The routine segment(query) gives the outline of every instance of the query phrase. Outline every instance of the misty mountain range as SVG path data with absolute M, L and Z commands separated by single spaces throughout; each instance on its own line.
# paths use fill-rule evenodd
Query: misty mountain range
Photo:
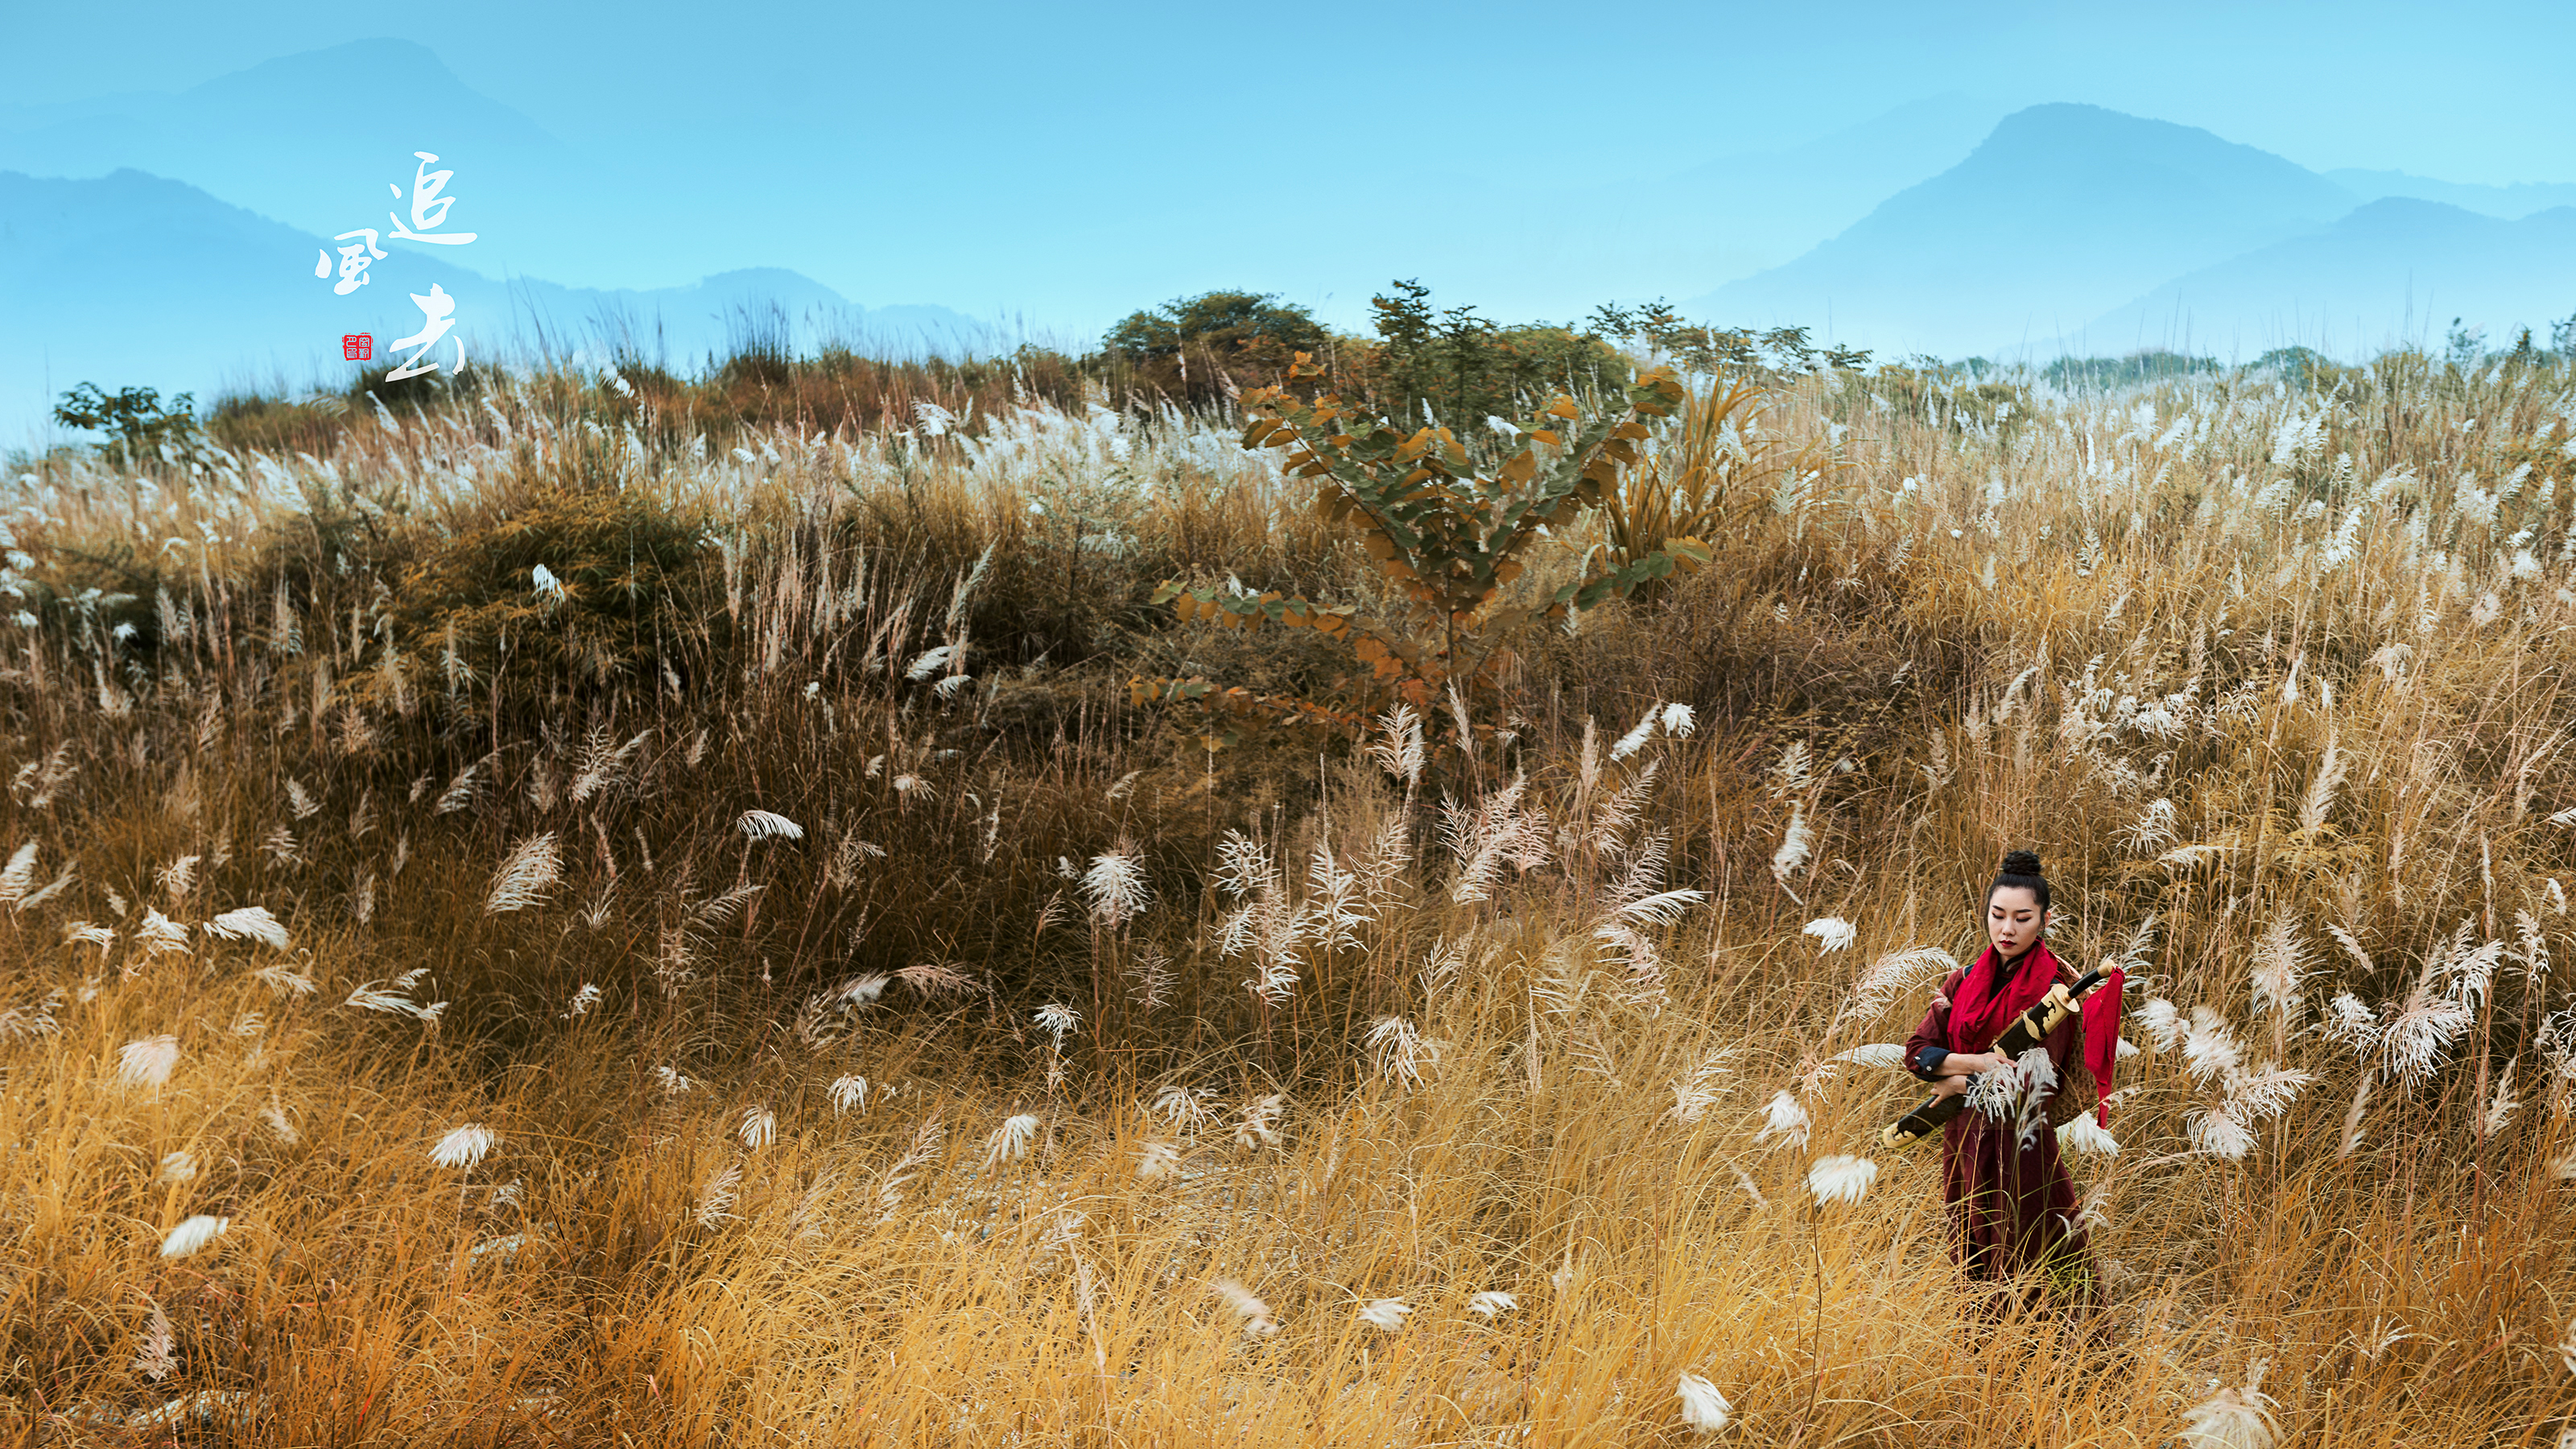
M 1953 95 L 1911 102 L 1809 144 L 1692 165 L 1652 188 L 1575 189 L 1507 226 L 1459 228 L 1446 216 L 1296 238 L 1295 262 L 1369 286 L 1430 259 L 1442 301 L 1480 299 L 1532 268 L 1593 280 L 1604 299 L 1682 294 L 1687 315 L 1723 325 L 1809 325 L 1817 335 L 1901 355 L 2041 357 L 2173 346 L 2241 358 L 2296 341 L 2346 357 L 2440 336 L 2455 315 L 2500 337 L 2576 313 L 2576 185 L 2473 186 L 2383 171 L 2316 172 L 2202 130 L 2076 104 L 2005 108 Z M 341 334 L 371 332 L 378 346 L 418 328 L 432 282 L 454 299 L 469 358 L 542 336 L 560 352 L 615 350 L 686 370 L 777 316 L 804 348 L 836 338 L 867 350 L 950 353 L 1006 349 L 1018 336 L 937 305 L 863 306 L 796 271 L 751 265 L 682 287 L 632 286 L 654 274 L 635 238 L 679 187 L 643 159 L 572 145 L 463 84 L 425 47 L 385 39 L 281 58 L 176 94 L 121 95 L 54 107 L 0 106 L 0 441 L 16 441 L 74 381 L 195 389 L 201 403 L 225 387 L 298 388 L 345 375 Z M 353 227 L 385 229 L 427 129 L 455 172 L 456 223 L 479 234 L 466 248 L 387 241 L 366 285 L 345 298 L 313 273 L 316 254 Z M 1209 216 L 1206 233 L 1240 237 L 1241 286 L 1277 286 L 1263 228 Z M 350 75 L 401 105 L 350 104 Z

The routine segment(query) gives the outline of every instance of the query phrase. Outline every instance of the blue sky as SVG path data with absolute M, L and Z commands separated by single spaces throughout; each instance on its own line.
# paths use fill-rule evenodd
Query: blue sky
M 2208 129 L 2312 167 L 2395 168 L 2461 182 L 2576 181 L 2564 57 L 2576 53 L 2576 8 L 2562 4 L 1938 4 L 1852 0 L 1829 6 L 1322 3 L 1302 6 L 981 4 L 534 5 L 478 0 L 398 8 L 235 1 L 222 5 L 0 6 L 0 55 L 12 59 L 0 103 L 45 104 L 132 90 L 176 90 L 279 56 L 384 35 L 428 45 L 470 87 L 529 116 L 628 182 L 626 213 L 602 216 L 589 285 L 667 286 L 748 264 L 793 267 L 864 303 L 932 302 L 1084 329 L 1117 306 L 1222 284 L 1268 286 L 1355 320 L 1367 287 L 1354 276 L 1296 275 L 1298 235 L 1366 229 L 1372 206 L 1400 207 L 1415 229 L 1514 227 L 1569 186 L 1671 175 L 1725 156 L 1812 140 L 1916 98 L 1957 93 L 2010 105 L 2072 99 Z M 1406 270 L 1438 273 L 1436 246 L 1415 245 Z

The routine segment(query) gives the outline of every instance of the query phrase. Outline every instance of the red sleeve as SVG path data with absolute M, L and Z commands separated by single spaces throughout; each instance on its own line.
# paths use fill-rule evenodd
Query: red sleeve
M 1923 1080 L 1937 1080 L 1941 1074 L 1924 1065 L 1927 1052 L 1937 1052 L 1944 1057 L 1952 1050 L 1948 1029 L 1949 1009 L 1943 1006 L 1930 1005 L 1905 1043 L 1905 1063 L 1909 1071 Z M 1952 998 L 1965 973 L 1955 973 L 1943 983 L 1939 995 Z

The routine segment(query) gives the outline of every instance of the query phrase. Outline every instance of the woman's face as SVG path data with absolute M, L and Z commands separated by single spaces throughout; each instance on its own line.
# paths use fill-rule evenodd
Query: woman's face
M 2028 887 L 2008 886 L 1994 890 L 1989 899 L 1987 924 L 1990 940 L 2000 957 L 2018 956 L 2039 939 L 2044 928 L 2046 912 L 2038 905 L 2035 892 Z

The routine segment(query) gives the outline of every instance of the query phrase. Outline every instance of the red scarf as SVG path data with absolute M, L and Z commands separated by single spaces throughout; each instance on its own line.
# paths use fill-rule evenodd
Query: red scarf
M 2059 964 L 2043 940 L 2035 943 L 2018 961 L 1999 968 L 1991 944 L 1964 973 L 1948 1016 L 1952 1050 L 1971 1055 L 1986 1051 L 2013 1019 L 2043 998 L 2058 975 Z M 2113 966 L 2102 985 L 2081 1002 L 2085 1064 L 2097 1084 L 2097 1123 L 2107 1126 L 2107 1099 L 2116 1062 L 2124 973 Z

